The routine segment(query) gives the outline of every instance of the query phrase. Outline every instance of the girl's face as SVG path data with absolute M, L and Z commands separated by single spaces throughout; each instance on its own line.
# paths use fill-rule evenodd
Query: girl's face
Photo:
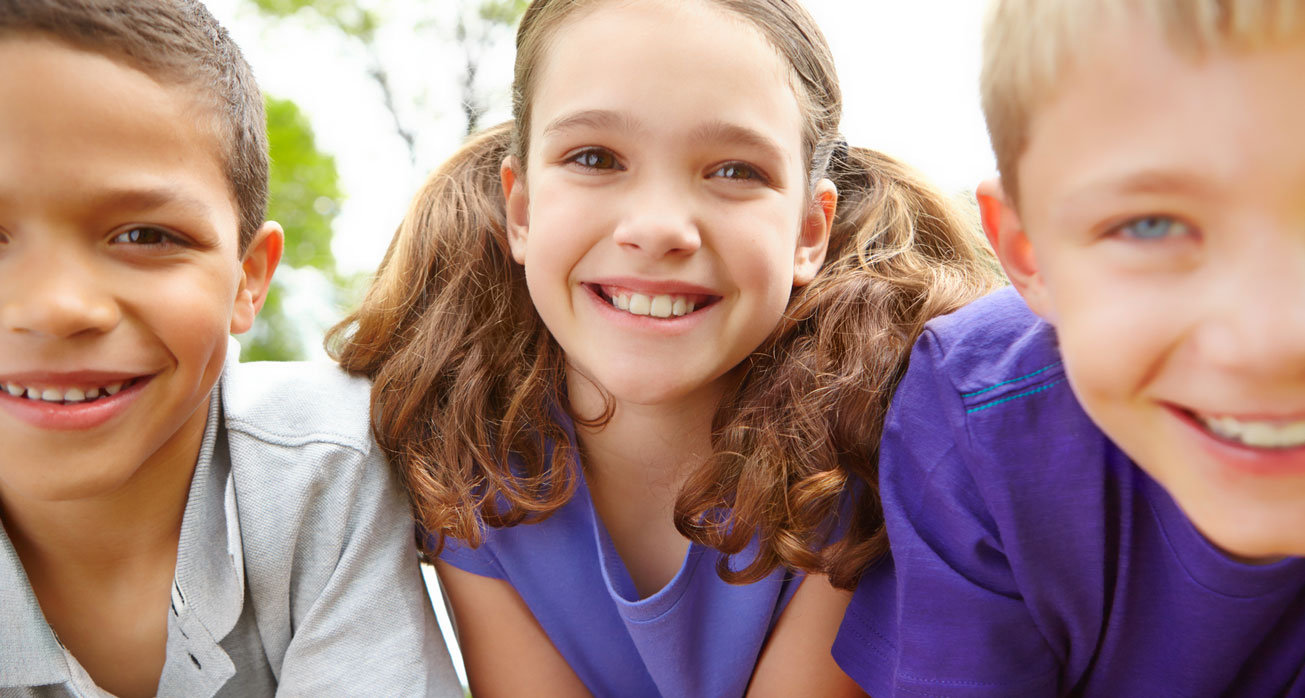
M 652 405 L 719 394 L 722 377 L 751 353 L 777 325 L 794 287 L 811 281 L 823 260 L 836 197 L 831 183 L 822 180 L 812 196 L 807 187 L 801 113 L 785 64 L 757 30 L 705 3 L 638 0 L 604 4 L 565 23 L 554 36 L 537 74 L 525 177 L 508 162 L 503 170 L 512 252 L 525 269 L 530 294 L 540 315 L 566 354 L 569 366 L 625 403 Z

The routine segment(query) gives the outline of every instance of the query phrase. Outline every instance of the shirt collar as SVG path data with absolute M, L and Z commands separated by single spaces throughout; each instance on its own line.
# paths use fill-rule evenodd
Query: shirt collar
M 45 619 L 28 579 L 7 532 L 0 525 L 0 608 L 5 609 L 0 615 L 0 654 L 4 654 L 0 666 L 0 688 L 11 686 L 32 686 L 62 683 L 68 679 L 69 673 L 60 644 Z
M 221 385 L 214 390 L 210 403 L 208 420 L 188 499 L 179 540 L 177 564 L 174 581 L 174 593 L 180 596 L 189 610 L 204 626 L 215 641 L 219 641 L 229 633 L 240 617 L 245 593 L 244 565 L 229 450 L 221 407 Z

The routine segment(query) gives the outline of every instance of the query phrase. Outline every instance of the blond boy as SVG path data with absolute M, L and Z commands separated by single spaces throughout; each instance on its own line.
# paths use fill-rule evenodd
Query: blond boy
M 1003 180 L 979 189 L 984 227 L 1014 286 L 933 324 L 917 346 L 886 427 L 881 459 L 882 488 L 894 560 L 866 574 L 833 651 L 843 667 L 873 696 L 1305 697 L 1305 337 L 1305 2 L 1293 0 L 998 0 L 987 28 L 983 99 Z

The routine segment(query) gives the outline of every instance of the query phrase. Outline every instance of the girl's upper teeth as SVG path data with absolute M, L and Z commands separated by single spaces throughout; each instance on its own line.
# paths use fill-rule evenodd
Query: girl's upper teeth
M 85 388 L 73 387 L 64 389 L 58 388 L 42 388 L 25 386 L 10 382 L 4 384 L 4 390 L 14 397 L 25 397 L 30 400 L 60 403 L 69 402 L 80 402 L 98 399 L 102 396 L 112 396 L 123 388 L 125 382 L 120 381 L 106 385 Z
M 668 294 L 660 294 L 650 295 L 641 293 L 625 291 L 613 291 L 610 296 L 611 302 L 614 307 L 636 315 L 664 318 L 675 316 L 682 316 L 694 311 L 697 303 L 688 297 Z
M 1242 420 L 1229 416 L 1215 417 L 1198 415 L 1198 419 L 1213 433 L 1222 438 L 1249 446 L 1263 448 L 1292 448 L 1305 446 L 1305 420 L 1281 422 Z

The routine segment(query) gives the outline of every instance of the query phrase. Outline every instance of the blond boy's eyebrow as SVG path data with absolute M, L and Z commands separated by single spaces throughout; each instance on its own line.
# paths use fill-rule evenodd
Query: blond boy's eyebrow
M 1080 186 L 1057 207 L 1060 213 L 1057 217 L 1064 220 L 1071 220 L 1096 210 L 1101 200 L 1135 196 L 1176 196 L 1205 199 L 1217 196 L 1219 188 L 1208 178 L 1190 172 L 1155 169 L 1095 178 Z
M 608 110 L 594 109 L 564 115 L 550 122 L 541 132 L 542 136 L 546 137 L 576 129 L 613 130 L 629 133 L 639 133 L 644 130 L 641 124 L 632 116 L 628 114 Z
M 1162 170 L 1142 170 L 1122 175 L 1102 178 L 1081 188 L 1076 196 L 1085 196 L 1154 194 L 1204 196 L 1214 193 L 1217 189 L 1209 179 L 1189 172 Z

